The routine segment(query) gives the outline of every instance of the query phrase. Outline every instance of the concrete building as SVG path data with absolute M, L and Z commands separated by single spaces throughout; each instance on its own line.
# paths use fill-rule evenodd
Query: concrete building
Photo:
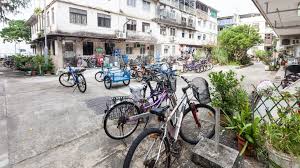
M 263 44 L 262 42 L 261 44 L 251 48 L 247 53 L 253 55 L 256 49 L 257 50 L 271 50 L 272 48 L 273 39 L 276 38 L 276 34 L 266 21 L 262 15 L 258 13 L 250 13 L 248 14 L 238 15 L 236 14 L 232 16 L 222 17 L 218 18 L 218 30 L 220 31 L 225 28 L 230 26 L 239 25 L 249 25 L 253 26 L 257 28 L 263 40 Z
M 300 18 L 299 20 L 300 14 L 300 2 L 296 0 L 283 1 L 281 0 L 268 0 L 264 1 L 252 0 L 260 12 L 267 22 L 274 30 L 279 37 L 279 41 L 280 49 L 286 51 L 288 55 L 296 57 L 300 57 Z
M 98 48 L 102 48 L 106 55 L 111 55 L 114 49 L 121 49 L 122 54 L 128 54 L 130 58 L 134 58 L 138 55 L 156 57 L 179 56 L 183 50 L 187 50 L 191 47 L 202 48 L 208 45 L 212 45 L 216 44 L 217 34 L 217 10 L 206 5 L 197 0 L 100 0 L 48 0 L 46 10 L 46 23 L 44 23 L 44 17 L 34 14 L 30 17 L 27 22 L 31 27 L 32 35 L 32 44 L 35 53 L 43 53 L 44 43 L 44 24 L 46 24 L 46 31 L 48 39 L 48 47 L 50 51 L 50 55 L 54 62 L 57 68 L 61 68 L 67 61 L 75 64 L 77 57 L 89 57 L 96 54 Z

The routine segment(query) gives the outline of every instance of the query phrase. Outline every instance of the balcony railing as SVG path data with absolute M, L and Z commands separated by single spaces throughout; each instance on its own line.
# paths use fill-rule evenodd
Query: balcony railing
M 182 27 L 193 28 L 194 30 L 195 26 L 195 21 L 189 19 L 188 21 L 184 20 L 182 20 L 181 16 L 180 16 L 177 14 L 164 9 L 157 9 L 156 15 L 156 19 L 155 17 L 154 21 L 167 23 L 172 24 L 175 26 L 180 26 Z
M 190 14 L 195 15 L 196 13 L 196 12 L 195 8 L 193 8 L 189 6 L 185 5 L 181 3 L 178 2 L 180 1 L 168 0 L 159 0 L 159 2 L 170 6 L 185 12 Z

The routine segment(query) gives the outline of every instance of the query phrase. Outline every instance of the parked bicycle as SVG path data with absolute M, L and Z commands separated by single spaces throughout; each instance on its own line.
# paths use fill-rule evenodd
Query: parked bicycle
M 127 137 L 131 135 L 137 128 L 141 121 L 144 121 L 147 125 L 150 115 L 148 111 L 154 107 L 158 107 L 164 102 L 170 103 L 175 107 L 176 102 L 176 98 L 174 92 L 170 92 L 170 88 L 167 87 L 166 78 L 164 79 L 157 80 L 157 84 L 155 88 L 151 85 L 150 81 L 154 79 L 150 77 L 145 77 L 143 86 L 135 89 L 130 88 L 130 92 L 132 93 L 133 101 L 128 101 L 126 100 L 116 104 L 110 108 L 104 117 L 104 128 L 105 132 L 110 138 L 119 140 Z M 148 86 L 150 90 L 150 97 L 145 97 L 147 88 Z
M 68 87 L 72 87 L 76 85 L 80 92 L 84 93 L 86 91 L 87 87 L 86 81 L 82 73 L 86 70 L 84 69 L 76 69 L 68 65 L 68 71 L 64 73 L 62 73 L 59 77 L 59 81 L 62 86 Z M 74 91 L 76 89 L 75 87 Z
M 125 168 L 134 167 L 148 167 L 152 168 L 157 167 L 170 167 L 171 163 L 171 155 L 179 159 L 182 147 L 182 142 L 178 138 L 179 134 L 183 140 L 193 145 L 199 142 L 201 135 L 208 138 L 212 138 L 214 134 L 215 122 L 215 110 L 210 106 L 206 104 L 210 101 L 207 82 L 202 78 L 196 78 L 189 82 L 185 77 L 180 77 L 189 85 L 181 89 L 184 94 L 181 100 L 172 111 L 170 114 L 167 114 L 168 106 L 160 108 L 152 108 L 149 113 L 156 115 L 160 123 L 160 128 L 152 128 L 144 130 L 133 142 L 129 149 L 125 159 L 123 167 Z M 188 89 L 192 89 L 194 96 L 199 102 L 199 104 L 192 102 L 189 98 L 187 92 Z M 179 110 L 180 106 L 182 110 Z

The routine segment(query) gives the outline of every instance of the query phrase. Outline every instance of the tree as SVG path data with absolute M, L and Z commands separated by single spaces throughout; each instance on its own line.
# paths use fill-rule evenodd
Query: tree
M 220 32 L 218 39 L 220 46 L 225 50 L 226 50 L 229 55 L 229 59 L 233 60 L 238 61 L 242 63 L 244 59 L 247 59 L 247 50 L 256 45 L 260 44 L 262 41 L 261 37 L 257 29 L 254 27 L 247 25 L 242 25 L 238 26 L 234 26 L 229 28 L 227 28 Z
M 0 22 L 5 22 L 9 20 L 9 18 L 7 16 L 8 13 L 14 13 L 18 12 L 19 7 L 20 8 L 24 8 L 27 7 L 27 3 L 28 4 L 30 0 L 0 0 Z
M 1 32 L 0 30 L 0 37 L 3 38 L 3 42 L 14 42 L 15 44 L 22 41 L 29 41 L 31 36 L 30 27 L 25 24 L 27 23 L 23 20 L 12 20 L 8 22 L 8 27 L 3 28 Z

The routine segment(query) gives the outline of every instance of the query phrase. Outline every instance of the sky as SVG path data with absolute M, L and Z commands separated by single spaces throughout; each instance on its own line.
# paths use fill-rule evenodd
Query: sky
M 218 10 L 219 11 L 218 16 L 229 16 L 235 14 L 258 13 L 258 11 L 255 6 L 251 0 L 199 0 L 202 2 Z M 31 2 L 26 9 L 20 9 L 20 13 L 13 15 L 8 15 L 12 17 L 10 18 L 17 19 L 23 19 L 27 20 L 31 15 L 33 13 L 34 7 L 35 5 L 39 5 L 39 4 L 41 0 L 31 0 Z M 2 52 L 3 53 L 10 53 L 14 52 L 14 46 L 15 45 L 6 43 L 7 44 L 3 44 L 1 38 L 0 41 L 0 56 Z M 24 48 L 29 49 L 29 47 L 23 44 L 18 47 L 20 48 Z M 3 23 L 0 23 L 0 31 L 3 26 L 4 26 Z
M 218 16 L 229 16 L 234 14 L 234 13 L 238 14 L 255 13 L 259 13 L 259 12 L 256 7 L 251 0 L 199 0 L 202 2 L 218 10 L 219 11 Z

